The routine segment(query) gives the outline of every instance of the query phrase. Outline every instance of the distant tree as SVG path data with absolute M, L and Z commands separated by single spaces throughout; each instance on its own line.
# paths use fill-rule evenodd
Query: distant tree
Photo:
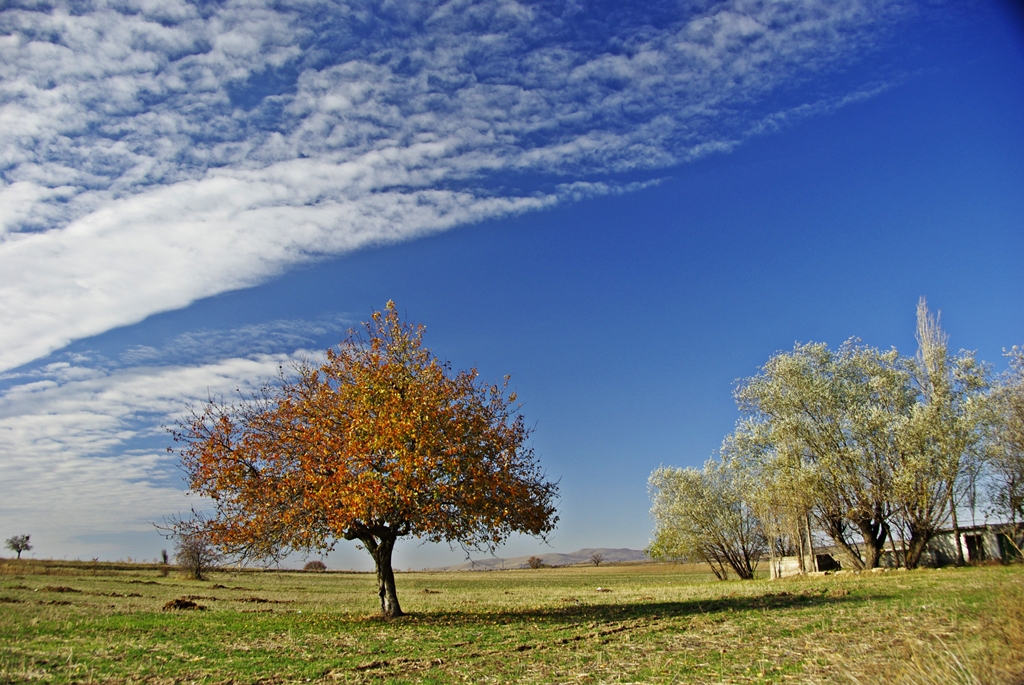
M 161 552 L 161 563 L 165 565 L 169 564 L 169 557 L 168 553 L 166 549 L 162 549 Z
M 600 564 L 604 559 L 603 554 L 596 552 L 590 555 L 590 561 L 598 568 Z
M 710 459 L 702 469 L 662 467 L 653 472 L 649 480 L 653 503 L 651 515 L 655 522 L 654 540 L 646 551 L 653 558 L 699 560 L 706 562 L 719 579 L 726 579 L 730 568 L 742 579 L 752 579 L 758 562 L 766 551 L 767 542 L 759 523 L 744 495 L 738 472 Z
M 505 386 L 480 384 L 476 369 L 456 373 L 422 345 L 423 326 L 402 322 L 392 301 L 383 312 L 375 312 L 361 335 L 352 333 L 319 364 L 301 364 L 296 381 L 283 378 L 236 406 L 212 402 L 182 421 L 174 433 L 192 492 L 212 498 L 217 511 L 206 529 L 212 541 L 241 559 L 277 559 L 290 552 L 327 551 L 340 539 L 359 540 L 375 561 L 381 612 L 386 617 L 401 616 L 392 566 L 392 552 L 398 537 L 411 536 L 492 551 L 514 531 L 544 537 L 554 528 L 557 485 L 546 480 L 527 442 L 529 432 Z
M 179 526 L 175 534 L 175 559 L 178 566 L 185 571 L 189 578 L 197 580 L 204 580 L 207 573 L 224 559 L 209 535 L 201 527 L 193 526 L 190 530 Z
M 29 551 L 33 548 L 30 542 L 30 535 L 15 535 L 5 541 L 5 546 L 6 548 L 16 552 L 18 559 L 20 559 L 22 552 Z
M 323 572 L 327 570 L 327 566 L 323 561 L 317 560 L 313 560 L 308 562 L 304 565 L 303 570 L 309 572 Z
M 529 568 L 534 569 L 539 569 L 543 567 L 544 563 L 542 558 L 535 556 L 531 556 L 527 561 Z

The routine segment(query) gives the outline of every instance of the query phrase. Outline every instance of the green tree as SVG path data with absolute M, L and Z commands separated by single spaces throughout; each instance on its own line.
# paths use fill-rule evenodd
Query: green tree
M 890 529 L 890 518 L 894 512 L 893 489 L 894 468 L 899 458 L 898 433 L 915 400 L 906 371 L 896 350 L 882 351 L 850 340 L 834 352 L 821 342 L 797 345 L 792 352 L 774 354 L 756 376 L 746 379 L 738 388 L 735 396 L 747 423 L 757 429 L 778 467 L 800 477 L 800 481 L 786 486 L 804 488 L 814 501 L 813 514 L 819 526 L 845 553 L 854 568 L 871 568 L 877 566 Z
M 971 474 L 979 469 L 989 418 L 987 392 L 990 386 L 988 370 L 969 351 L 953 355 L 948 351 L 948 336 L 942 331 L 938 316 L 930 313 L 922 297 L 917 310 L 917 356 L 907 361 L 912 387 L 916 393 L 915 402 L 907 419 L 899 422 L 900 458 L 895 471 L 894 496 L 902 522 L 910 537 L 905 562 L 908 568 L 916 568 L 928 543 L 941 527 L 951 521 L 956 542 L 957 563 L 964 564 L 957 510 L 967 493 Z
M 798 450 L 787 444 L 773 445 L 769 442 L 765 423 L 741 419 L 735 431 L 726 438 L 721 449 L 723 461 L 731 466 L 741 479 L 743 495 L 760 523 L 767 541 L 769 561 L 774 578 L 781 572 L 781 557 L 796 555 L 802 574 L 815 570 L 813 539 L 810 516 L 815 505 L 813 472 L 808 467 Z
M 1009 369 L 999 380 L 994 389 L 992 406 L 994 410 L 993 435 L 986 461 L 989 468 L 989 496 L 995 513 L 1017 527 L 1024 525 L 1024 349 L 1014 346 L 1007 354 L 1009 361 Z
M 708 460 L 702 469 L 662 467 L 652 473 L 648 482 L 653 502 L 651 514 L 655 522 L 654 539 L 646 551 L 654 559 L 681 559 L 706 562 L 719 579 L 726 580 L 730 568 L 742 579 L 752 579 L 758 563 L 766 551 L 767 542 L 752 509 L 744 499 L 738 472 L 713 460 Z

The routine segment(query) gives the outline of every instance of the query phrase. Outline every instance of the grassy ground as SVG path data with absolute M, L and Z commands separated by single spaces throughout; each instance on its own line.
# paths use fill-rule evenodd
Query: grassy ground
M 1024 566 L 973 568 L 829 576 L 778 581 L 718 582 L 696 567 L 660 564 L 469 573 L 399 573 L 399 597 L 409 616 L 389 622 L 377 618 L 373 578 L 368 574 L 220 572 L 205 582 L 191 581 L 144 566 L 0 561 L 0 682 L 393 683 L 758 683 L 793 682 L 1024 683 Z M 188 598 L 206 610 L 163 611 L 168 600 Z

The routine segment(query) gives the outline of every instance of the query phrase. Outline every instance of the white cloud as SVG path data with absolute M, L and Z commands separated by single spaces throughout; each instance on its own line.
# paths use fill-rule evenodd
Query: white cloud
M 68 343 L 223 291 L 253 285 L 309 258 L 405 239 L 508 213 L 534 210 L 577 196 L 584 183 L 591 193 L 618 187 L 607 174 L 663 167 L 733 145 L 823 102 L 842 103 L 846 90 L 803 102 L 791 88 L 856 59 L 904 9 L 883 0 L 722 1 L 683 11 L 674 3 L 653 2 L 629 12 L 556 3 L 541 5 L 503 1 L 394 3 L 233 0 L 210 7 L 189 2 L 95 2 L 11 7 L 0 15 L 0 369 L 16 367 Z M 510 194 L 499 189 L 517 172 L 546 175 L 552 181 Z
M 87 558 L 134 553 L 132 545 L 118 544 L 119 536 L 153 532 L 152 524 L 201 502 L 184 498 L 174 470 L 175 457 L 157 446 L 139 447 L 146 444 L 170 445 L 170 437 L 161 426 L 172 425 L 185 412 L 187 403 L 197 404 L 209 397 L 227 396 L 255 389 L 275 375 L 279 365 L 288 365 L 298 354 L 262 354 L 246 358 L 231 358 L 200 365 L 102 369 L 63 361 L 36 371 L 0 395 L 0 452 L 3 456 L 4 479 L 0 480 L 0 519 L 11 532 L 30 532 L 42 556 L 60 554 Z
M 30 534 L 35 548 L 31 555 L 47 558 L 152 558 L 161 547 L 170 548 L 152 525 L 172 516 L 204 509 L 207 501 L 185 495 L 175 455 L 165 450 L 174 443 L 166 428 L 209 397 L 230 399 L 255 390 L 300 359 L 316 359 L 320 352 L 309 349 L 315 339 L 342 335 L 357 322 L 341 314 L 314 320 L 280 320 L 228 330 L 199 330 L 180 334 L 158 348 L 134 346 L 113 360 L 91 354 L 61 355 L 61 361 L 0 376 L 7 389 L 0 393 L 0 451 L 4 476 L 0 481 L 0 517 L 7 534 Z M 422 545 L 418 540 L 403 541 L 396 553 L 396 566 L 438 566 L 464 562 L 463 553 L 450 551 L 446 545 Z M 369 556 L 343 543 L 331 555 L 331 566 L 372 570 Z M 512 549 L 535 543 L 516 542 L 511 541 Z M 287 563 L 301 563 L 298 555 Z
M 485 219 L 643 186 L 615 180 L 619 172 L 656 169 L 733 148 L 746 138 L 872 95 L 887 86 L 884 81 L 836 86 L 816 81 L 870 52 L 890 25 L 910 10 L 887 0 L 726 0 L 704 3 L 579 4 L 570 0 L 539 4 L 501 0 L 434 2 L 239 0 L 200 4 L 177 0 L 13 1 L 0 14 L 0 371 L 15 368 L 69 343 L 220 292 L 253 285 L 306 260 L 406 239 Z M 31 533 L 41 555 L 116 556 L 126 553 L 116 536 L 152 533 L 150 522 L 187 508 L 161 426 L 174 422 L 188 402 L 256 387 L 318 336 L 347 327 L 340 318 L 315 322 L 278 322 L 231 331 L 186 333 L 158 348 L 133 347 L 113 361 L 85 355 L 0 376 L 1 519 L 12 533 Z
M 325 337 L 331 345 L 344 339 L 350 329 L 359 327 L 357 320 L 339 313 L 312 320 L 275 320 L 258 324 L 251 324 L 227 331 L 205 329 L 181 333 L 159 347 L 145 346 L 133 346 L 121 353 L 116 361 L 104 364 L 89 358 L 73 360 L 85 367 L 106 366 L 135 366 L 209 363 L 235 357 L 278 354 L 283 350 L 317 349 Z
M 371 244 L 391 242 L 499 214 L 538 208 L 551 203 L 556 196 L 516 198 L 481 198 L 465 192 L 435 190 L 363 192 L 349 185 L 344 168 L 299 159 L 259 172 L 245 172 L 246 178 L 222 174 L 137 195 L 116 208 L 100 210 L 61 229 L 29 235 L 0 244 L 0 259 L 7 267 L 0 276 L 0 318 L 17 324 L 0 329 L 0 367 L 10 368 L 65 345 L 72 340 L 140 320 L 155 311 L 184 306 L 201 297 L 257 283 L 289 265 L 321 254 L 338 253 Z M 302 201 L 330 183 L 330 178 L 360 201 L 347 203 L 345 197 L 325 197 L 306 205 Z

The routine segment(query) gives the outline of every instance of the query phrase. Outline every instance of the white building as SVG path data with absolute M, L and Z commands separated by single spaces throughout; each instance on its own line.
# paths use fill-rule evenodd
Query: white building
M 992 524 L 988 525 L 960 527 L 960 539 L 965 561 L 974 563 L 993 560 L 1007 562 L 1021 558 L 1019 531 L 1015 540 L 1012 524 Z M 928 544 L 922 556 L 921 565 L 932 567 L 942 566 L 956 563 L 957 555 L 954 532 L 950 529 L 938 532 Z
M 1012 524 L 990 524 L 978 526 L 960 527 L 961 544 L 965 563 L 977 563 L 995 561 L 1006 563 L 1022 559 L 1021 547 L 1023 531 L 1019 525 L 1016 530 Z M 937 567 L 956 564 L 957 555 L 953 530 L 943 530 L 936 533 L 923 552 L 919 563 L 920 567 Z M 818 550 L 816 561 L 819 571 L 832 571 L 842 568 L 843 556 L 836 547 L 825 547 Z M 774 579 L 801 574 L 799 559 L 794 556 L 776 558 L 774 565 L 770 565 L 770 577 Z M 903 565 L 903 551 L 897 543 L 896 550 L 900 564 L 896 563 L 890 542 L 880 557 L 880 566 L 891 568 Z

